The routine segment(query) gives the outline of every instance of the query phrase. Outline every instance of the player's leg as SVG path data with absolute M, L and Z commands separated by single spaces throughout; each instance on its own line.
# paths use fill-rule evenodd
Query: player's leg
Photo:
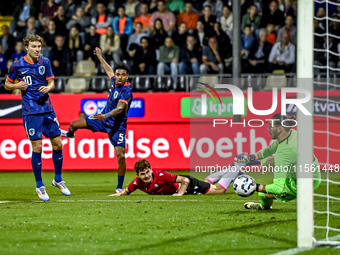
M 126 169 L 125 150 L 126 150 L 125 147 L 115 146 L 116 153 L 118 162 L 118 171 L 117 169 L 118 177 L 118 184 L 116 188 L 116 193 L 117 191 L 119 192 L 122 190 L 125 176 Z
M 61 132 L 62 136 L 72 138 L 76 135 L 73 134 L 79 129 L 89 129 L 86 119 L 86 118 L 84 119 L 79 119 L 75 121 L 72 122 L 69 127 L 68 131 L 62 130 Z
M 209 191 L 205 194 L 225 194 L 226 190 L 221 186 L 218 184 L 214 185 L 211 185 Z
M 62 172 L 63 160 L 62 143 L 60 135 L 55 137 L 50 138 L 53 150 L 53 152 L 52 157 L 55 170 L 55 177 L 52 182 L 52 185 L 60 189 L 60 190 L 64 195 L 69 196 L 72 194 L 66 186 L 65 183 L 62 179 Z
M 242 167 L 246 166 L 246 164 L 244 163 L 235 163 L 221 178 L 218 182 L 219 185 L 226 190 L 227 190 L 229 186 L 235 179 L 238 175 L 241 175 L 245 173 L 242 171 Z
M 53 150 L 52 157 L 53 162 L 55 171 L 55 177 L 52 182 L 52 185 L 59 188 L 63 194 L 68 196 L 72 194 L 65 185 L 62 179 L 63 152 L 62 149 L 63 145 L 62 144 L 60 126 L 57 118 L 54 112 L 48 114 L 44 115 L 44 119 L 43 134 L 47 137 L 49 137 L 52 145 Z
M 26 130 L 27 136 L 30 140 L 32 145 L 32 156 L 31 161 L 32 167 L 36 182 L 36 191 L 40 199 L 44 201 L 48 201 L 49 199 L 43 182 L 41 173 L 42 169 L 42 162 L 41 158 L 42 148 L 42 140 L 43 120 L 43 116 L 39 115 L 28 115 L 23 117 L 24 126 Z

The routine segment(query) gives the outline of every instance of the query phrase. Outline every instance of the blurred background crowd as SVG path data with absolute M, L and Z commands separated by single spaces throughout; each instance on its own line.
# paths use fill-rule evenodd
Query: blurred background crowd
M 136 75 L 151 74 L 162 75 L 169 72 L 173 75 L 186 74 L 230 73 L 232 65 L 232 31 L 234 22 L 240 22 L 242 73 L 270 73 L 277 69 L 282 69 L 288 74 L 296 71 L 297 16 L 297 0 L 243 0 L 241 4 L 241 20 L 234 21 L 233 16 L 232 0 L 170 0 L 166 1 L 148 0 L 86 0 L 21 0 L 7 3 L 0 1 L 0 16 L 13 16 L 13 20 L 8 24 L 2 24 L 0 35 L 0 76 L 5 76 L 12 63 L 25 55 L 22 39 L 28 35 L 39 34 L 44 40 L 42 54 L 50 59 L 54 73 L 58 76 L 72 75 L 76 62 L 91 59 L 98 65 L 98 61 L 92 53 L 96 46 L 101 48 L 106 60 L 113 64 L 124 60 L 131 68 L 131 73 Z M 327 53 L 318 50 L 315 54 L 314 65 L 326 65 L 329 53 L 328 66 L 340 69 L 339 55 L 340 51 L 340 6 L 315 3 L 314 32 L 321 35 L 314 37 L 314 47 L 318 49 L 327 49 Z M 328 7 L 329 19 L 324 19 Z M 325 36 L 326 32 L 335 36 Z M 97 68 L 98 75 L 101 69 Z

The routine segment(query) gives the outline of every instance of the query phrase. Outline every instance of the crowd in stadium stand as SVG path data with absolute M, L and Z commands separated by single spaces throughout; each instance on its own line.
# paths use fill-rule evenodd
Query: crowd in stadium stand
M 44 39 L 42 54 L 50 59 L 55 76 L 72 75 L 74 63 L 91 58 L 98 66 L 98 62 L 93 53 L 94 47 L 100 47 L 107 61 L 114 63 L 125 61 L 131 66 L 131 74 L 189 74 L 226 73 L 231 72 L 233 23 L 232 0 L 170 0 L 166 1 L 148 0 L 85 0 L 23 0 L 10 10 L 3 8 L 1 15 L 12 15 L 14 19 L 9 26 L 3 25 L 0 40 L 0 76 L 5 76 L 12 63 L 25 55 L 22 39 L 28 35 L 39 34 Z M 243 73 L 266 73 L 281 68 L 286 72 L 296 72 L 297 16 L 297 0 L 243 0 L 241 4 L 241 52 Z M 315 48 L 330 50 L 329 67 L 340 67 L 339 57 L 332 53 L 340 53 L 339 5 L 328 5 L 331 21 L 314 19 L 315 32 L 321 34 L 327 32 L 339 37 L 327 37 L 314 36 Z M 315 16 L 321 18 L 326 16 L 326 5 L 321 3 L 315 3 Z M 316 52 L 315 57 L 315 65 L 327 65 L 327 53 Z

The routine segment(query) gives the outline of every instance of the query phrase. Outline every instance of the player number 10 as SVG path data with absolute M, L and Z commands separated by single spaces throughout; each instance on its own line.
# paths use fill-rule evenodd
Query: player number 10
M 29 85 L 32 85 L 32 81 L 31 76 L 26 76 L 24 78 L 23 76 L 23 80 Z

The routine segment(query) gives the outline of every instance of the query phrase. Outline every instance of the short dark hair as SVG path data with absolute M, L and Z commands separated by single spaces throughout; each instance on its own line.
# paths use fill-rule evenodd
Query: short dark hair
M 149 162 L 145 159 L 142 159 L 138 161 L 135 164 L 134 169 L 137 175 L 140 173 L 138 172 L 145 170 L 147 168 L 151 168 L 151 166 Z
M 250 29 L 252 29 L 251 25 L 247 24 L 242 28 L 244 29 L 248 27 Z
M 114 71 L 115 74 L 116 70 L 121 69 L 126 70 L 126 71 L 129 75 L 130 70 L 129 66 L 125 63 L 123 62 L 122 63 L 118 63 L 116 66 L 115 64 Z
M 271 119 L 276 119 L 273 123 L 272 125 L 278 126 L 282 126 L 287 129 L 291 129 L 291 128 L 296 126 L 296 117 L 294 116 L 290 116 L 286 114 L 287 115 L 281 115 L 281 113 L 276 113 L 278 114 L 273 115 Z M 282 121 L 284 121 L 284 126 L 282 125 Z

